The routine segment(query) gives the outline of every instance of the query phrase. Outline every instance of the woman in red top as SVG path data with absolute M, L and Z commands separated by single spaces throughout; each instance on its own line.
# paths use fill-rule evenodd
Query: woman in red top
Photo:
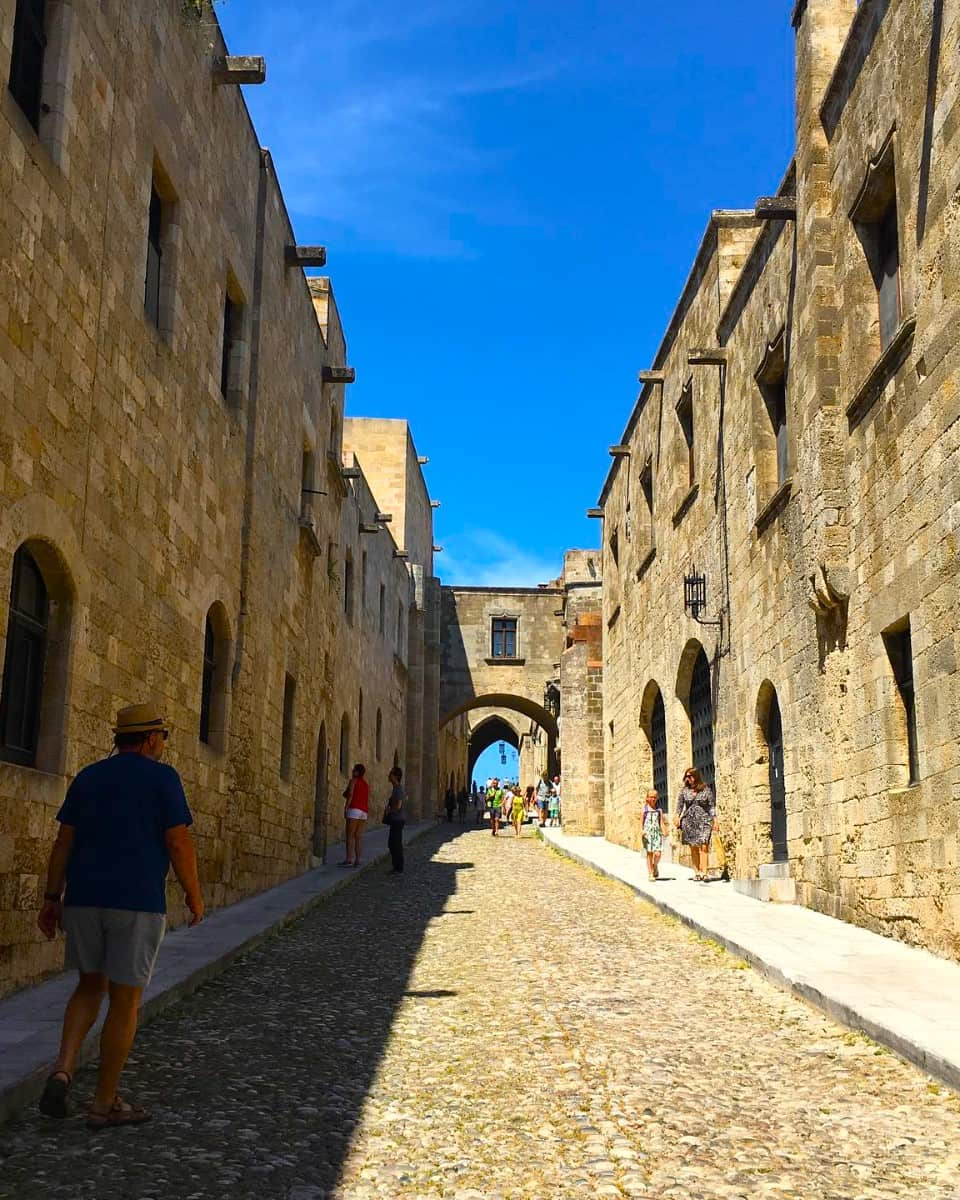
M 362 836 L 365 823 L 368 818 L 369 796 L 369 786 L 365 778 L 365 765 L 357 763 L 353 768 L 350 780 L 344 792 L 346 831 L 345 860 L 339 865 L 350 867 L 359 867 L 360 861 Z

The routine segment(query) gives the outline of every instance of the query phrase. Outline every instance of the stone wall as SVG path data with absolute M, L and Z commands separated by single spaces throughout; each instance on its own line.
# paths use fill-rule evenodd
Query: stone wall
M 411 708 L 423 717 L 422 675 L 409 676 L 410 625 L 416 624 L 412 577 L 389 531 L 360 532 L 382 506 L 361 473 L 342 473 L 343 386 L 327 369 L 346 366 L 346 348 L 329 284 L 286 264 L 295 239 L 269 155 L 261 150 L 238 88 L 211 85 L 214 63 L 225 51 L 217 29 L 184 21 L 183 6 L 154 0 L 135 6 L 78 1 L 48 5 L 49 108 L 36 134 L 5 86 L 0 97 L 0 661 L 6 649 L 13 556 L 24 543 L 38 562 L 51 598 L 40 739 L 34 767 L 0 762 L 0 994 L 59 968 L 63 943 L 44 944 L 33 924 L 57 809 L 69 779 L 81 765 L 108 752 L 115 709 L 153 696 L 163 705 L 171 730 L 167 757 L 182 773 L 194 813 L 201 877 L 209 904 L 219 906 L 301 872 L 341 828 L 339 724 L 349 717 L 348 758 L 363 757 L 375 774 L 410 754 Z M 144 281 L 151 182 L 163 198 L 162 284 L 157 325 L 144 315 Z M 209 613 L 216 630 L 216 701 L 209 743 L 198 739 L 205 622 Z M 366 604 L 356 575 L 353 621 L 344 613 L 344 561 L 349 553 L 357 570 L 367 553 Z M 0 77 L 7 78 L 15 5 L 0 4 Z M 221 375 L 225 297 L 234 302 L 235 335 L 223 391 Z M 430 512 L 419 497 L 405 539 L 432 546 L 432 529 L 417 526 Z M 170 887 L 172 924 L 183 919 L 177 887 Z M 388 607 L 384 632 L 379 625 L 380 584 Z M 412 748 L 422 760 L 422 728 Z
M 946 955 L 959 957 L 960 679 L 959 671 L 960 353 L 957 349 L 960 186 L 958 55 L 960 16 L 952 6 L 909 0 L 808 0 L 797 5 L 797 150 L 778 192 L 781 219 L 755 220 L 751 212 L 713 215 L 688 283 L 651 368 L 663 375 L 644 384 L 621 440 L 631 454 L 615 461 L 604 489 L 604 716 L 607 836 L 635 845 L 637 798 L 652 780 L 652 716 L 658 692 L 664 702 L 671 804 L 691 756 L 691 683 L 700 647 L 709 661 L 719 819 L 742 876 L 773 858 L 770 755 L 774 711 L 782 713 L 787 857 L 805 903 Z M 868 260 L 873 219 L 895 194 L 900 263 L 899 322 L 882 350 L 877 291 Z M 906 694 L 895 674 L 889 646 L 908 627 L 911 641 L 918 752 L 916 779 L 909 772 Z M 771 405 L 781 371 L 786 389 L 786 473 L 779 473 Z M 693 389 L 694 487 L 677 407 L 688 381 Z M 699 623 L 684 608 L 684 575 L 706 575 L 707 603 Z M 648 461 L 653 471 L 653 513 L 647 511 L 642 475 Z

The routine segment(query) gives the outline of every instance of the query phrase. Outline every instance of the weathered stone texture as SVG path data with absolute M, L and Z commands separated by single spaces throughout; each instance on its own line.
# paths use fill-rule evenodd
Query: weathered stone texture
M 665 371 L 665 385 L 645 384 L 622 439 L 632 456 L 614 462 L 604 490 L 604 726 L 607 766 L 606 831 L 615 841 L 636 844 L 635 808 L 652 775 L 651 712 L 658 688 L 665 702 L 671 803 L 691 756 L 690 671 L 700 644 L 711 662 L 718 810 L 740 874 L 750 875 L 771 857 L 767 719 L 775 695 L 783 716 L 789 864 L 805 903 L 947 955 L 960 956 L 960 896 L 957 873 L 960 808 L 960 672 L 960 555 L 960 358 L 956 336 L 960 314 L 959 15 L 951 5 L 904 0 L 810 0 L 797 6 L 797 153 L 780 191 L 798 196 L 796 223 L 715 215 L 654 366 Z M 850 215 L 869 168 L 893 130 L 903 326 L 898 357 L 881 356 L 877 295 L 862 243 Z M 919 741 L 919 781 L 908 782 L 905 710 L 882 635 L 909 617 Z M 789 479 L 780 487 L 773 427 L 756 373 L 774 357 L 781 330 L 786 370 Z M 692 375 L 698 494 L 685 507 L 686 451 L 674 409 L 684 382 Z M 683 608 L 683 576 L 695 567 L 708 575 L 707 619 L 724 619 L 724 629 L 698 626 Z M 726 367 L 686 366 L 687 348 L 720 345 Z M 648 458 L 654 466 L 654 514 L 646 518 L 639 477 Z M 863 393 L 864 381 L 880 378 L 874 393 Z
M 50 108 L 37 137 L 5 86 L 0 95 L 0 661 L 5 648 L 13 555 L 26 542 L 37 557 L 53 601 L 37 769 L 0 763 L 0 993 L 58 967 L 62 944 L 44 944 L 33 924 L 56 813 L 68 780 L 81 765 L 108 752 L 112 714 L 122 704 L 156 696 L 173 729 L 168 756 L 181 772 L 195 813 L 201 876 L 209 904 L 220 905 L 301 872 L 340 824 L 339 724 L 348 715 L 347 759 L 365 758 L 379 788 L 393 758 L 408 755 L 412 582 L 390 532 L 359 532 L 385 504 L 362 475 L 345 483 L 341 473 L 344 385 L 324 381 L 324 367 L 346 365 L 346 347 L 329 284 L 287 265 L 285 248 L 296 243 L 268 153 L 260 149 L 239 90 L 212 86 L 213 62 L 226 52 L 216 25 L 185 22 L 180 4 L 49 4 Z M 210 745 L 197 738 L 205 619 L 215 605 L 224 693 Z M 167 202 L 159 329 L 143 313 L 151 177 Z M 403 535 L 428 564 L 433 522 L 421 480 Z M 225 396 L 220 389 L 225 292 L 241 311 Z M 280 770 L 285 677 L 295 680 L 290 761 Z M 0 77 L 7 78 L 15 5 L 0 4 Z M 353 621 L 344 614 L 343 564 L 348 553 L 355 563 Z M 386 626 L 379 625 L 380 585 L 385 588 Z M 171 888 L 173 922 L 181 920 L 180 900 Z M 359 575 L 367 553 L 366 596 Z

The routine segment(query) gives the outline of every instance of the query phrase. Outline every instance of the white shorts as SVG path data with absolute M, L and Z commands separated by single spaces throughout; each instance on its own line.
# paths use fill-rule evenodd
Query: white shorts
M 359 820 L 364 821 L 368 819 L 368 812 L 355 808 L 348 808 L 345 813 L 346 819 Z

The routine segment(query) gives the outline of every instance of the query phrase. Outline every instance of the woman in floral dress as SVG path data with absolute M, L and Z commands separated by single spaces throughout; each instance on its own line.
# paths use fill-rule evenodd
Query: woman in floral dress
M 698 770 L 691 767 L 684 774 L 684 785 L 678 797 L 675 825 L 679 829 L 682 843 L 691 847 L 695 876 L 695 881 L 707 881 L 709 850 L 715 816 L 715 798 L 712 790 L 703 780 Z

